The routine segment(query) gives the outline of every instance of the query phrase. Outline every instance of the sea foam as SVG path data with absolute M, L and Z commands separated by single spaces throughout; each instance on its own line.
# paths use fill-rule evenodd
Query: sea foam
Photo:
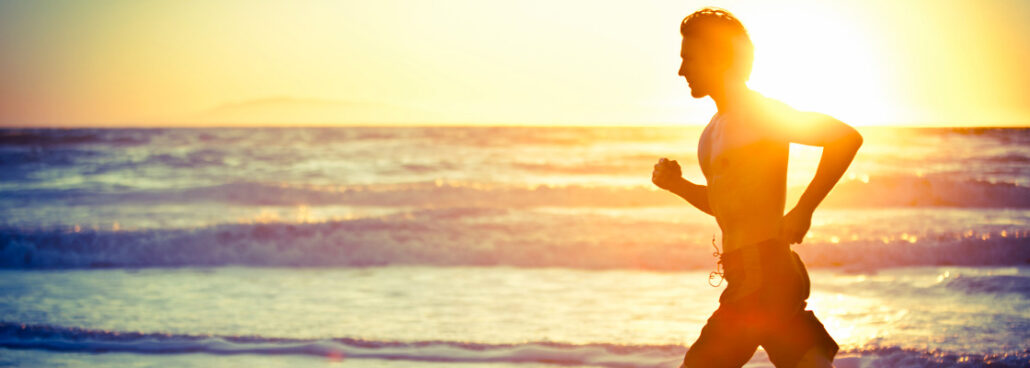
M 475 362 L 534 363 L 561 365 L 585 365 L 618 368 L 668 367 L 677 365 L 687 348 L 674 345 L 571 344 L 552 342 L 528 342 L 517 344 L 490 344 L 444 341 L 376 341 L 348 338 L 292 339 L 256 336 L 231 336 L 185 335 L 97 330 L 47 325 L 30 325 L 0 322 L 0 347 L 11 349 L 27 349 L 72 352 L 105 353 L 112 352 L 147 354 L 189 354 L 196 353 L 220 355 L 246 354 L 265 355 L 305 355 L 337 360 L 356 358 L 465 363 Z M 892 347 L 870 347 L 840 352 L 836 364 L 842 367 L 887 367 L 896 368 L 949 367 L 1023 367 L 1030 362 L 1030 352 L 989 355 L 977 355 L 922 351 Z M 751 361 L 752 365 L 769 366 L 769 361 L 761 350 Z
M 227 224 L 191 229 L 92 230 L 0 228 L 0 261 L 5 268 L 167 267 L 239 265 L 300 267 L 335 266 L 352 267 L 394 265 L 557 267 L 580 269 L 642 269 L 674 271 L 715 267 L 710 225 L 592 215 L 551 215 L 490 208 L 445 208 L 413 211 L 386 216 L 314 223 L 257 223 Z M 1030 262 L 1030 234 L 1020 231 L 966 232 L 932 228 L 917 235 L 883 237 L 874 227 L 869 234 L 845 239 L 818 237 L 793 247 L 810 267 L 837 267 L 858 271 L 901 266 L 957 265 L 976 266 L 1024 265 Z

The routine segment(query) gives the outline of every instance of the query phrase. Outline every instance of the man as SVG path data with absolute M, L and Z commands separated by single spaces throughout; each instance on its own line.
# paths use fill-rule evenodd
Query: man
M 722 232 L 723 252 L 719 260 L 728 286 L 720 296 L 720 304 L 684 357 L 684 367 L 740 367 L 748 361 L 758 346 L 763 346 L 773 364 L 779 367 L 830 367 L 838 346 L 812 312 L 805 309 L 809 291 L 808 274 L 798 255 L 790 250 L 790 245 L 802 242 L 808 230 L 814 210 L 846 170 L 863 141 L 855 129 L 826 115 L 800 112 L 748 89 L 746 83 L 750 74 L 753 56 L 753 46 L 745 29 L 733 15 L 722 9 L 706 8 L 687 16 L 681 23 L 682 47 L 679 75 L 685 77 L 694 98 L 712 97 L 718 109 L 700 137 L 698 157 L 707 185 L 698 185 L 683 179 L 678 162 L 661 159 L 654 167 L 652 179 L 654 184 L 681 197 L 702 211 L 714 216 Z M 815 176 L 796 206 L 784 216 L 789 143 L 823 146 L 822 157 Z

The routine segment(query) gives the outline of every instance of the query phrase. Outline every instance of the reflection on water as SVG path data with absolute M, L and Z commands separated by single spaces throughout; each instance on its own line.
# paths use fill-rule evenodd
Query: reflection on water
M 577 344 L 606 343 L 629 345 L 682 345 L 693 342 L 709 314 L 715 310 L 720 289 L 707 286 L 707 272 L 663 273 L 632 271 L 582 271 L 558 269 L 389 267 L 354 269 L 285 269 L 245 268 L 64 271 L 46 272 L 2 271 L 0 309 L 7 319 L 22 323 L 150 333 L 236 335 L 288 338 L 352 337 L 380 341 L 470 341 L 493 344 L 551 341 Z M 884 346 L 976 354 L 1021 351 L 1030 334 L 1030 268 L 989 268 L 931 267 L 891 269 L 870 274 L 848 274 L 818 270 L 812 271 L 813 289 L 809 304 L 845 351 Z
M 0 210 L 8 224 L 35 226 L 57 224 L 72 226 L 83 221 L 62 216 L 63 209 L 97 212 L 96 222 L 130 221 L 137 213 L 118 213 L 121 208 L 177 206 L 194 206 L 205 213 L 203 225 L 239 218 L 233 213 L 236 206 L 392 206 L 439 207 L 471 204 L 502 207 L 562 205 L 607 207 L 674 206 L 681 202 L 655 190 L 648 180 L 652 164 L 661 156 L 679 160 L 688 179 L 704 182 L 694 155 L 701 127 L 378 128 L 216 129 L 0 130 L 0 168 L 6 173 L 0 181 Z M 1030 129 L 934 129 L 864 128 L 865 145 L 824 206 L 834 207 L 935 206 L 1030 208 Z M 792 144 L 788 180 L 793 202 L 815 172 L 821 149 Z M 160 217 L 161 224 L 174 224 L 178 214 Z M 223 204 L 224 213 L 209 204 Z

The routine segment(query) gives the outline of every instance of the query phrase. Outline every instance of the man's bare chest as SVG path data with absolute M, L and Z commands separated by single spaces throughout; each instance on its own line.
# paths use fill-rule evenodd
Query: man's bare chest
M 774 141 L 755 132 L 738 128 L 719 126 L 719 121 L 708 126 L 700 137 L 697 154 L 702 171 L 709 183 L 717 179 L 728 175 L 737 176 L 747 176 L 768 170 L 769 168 L 782 166 L 787 159 L 788 145 Z

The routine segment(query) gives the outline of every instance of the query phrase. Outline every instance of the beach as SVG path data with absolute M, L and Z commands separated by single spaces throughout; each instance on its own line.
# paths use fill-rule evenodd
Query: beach
M 0 316 L 0 366 L 204 366 L 531 367 L 675 367 L 714 309 L 723 286 L 710 287 L 708 273 L 715 270 L 719 230 L 713 219 L 649 182 L 652 165 L 661 157 L 678 160 L 687 179 L 703 184 L 695 152 L 701 127 L 400 127 L 161 129 L 0 129 Z M 809 267 L 813 290 L 808 304 L 841 346 L 838 367 L 1026 366 L 1030 358 L 1030 129 L 860 127 L 866 143 L 847 172 L 816 213 L 806 241 L 793 247 Z M 792 145 L 788 179 L 788 210 L 815 172 L 820 149 Z M 749 366 L 772 366 L 760 349 Z

